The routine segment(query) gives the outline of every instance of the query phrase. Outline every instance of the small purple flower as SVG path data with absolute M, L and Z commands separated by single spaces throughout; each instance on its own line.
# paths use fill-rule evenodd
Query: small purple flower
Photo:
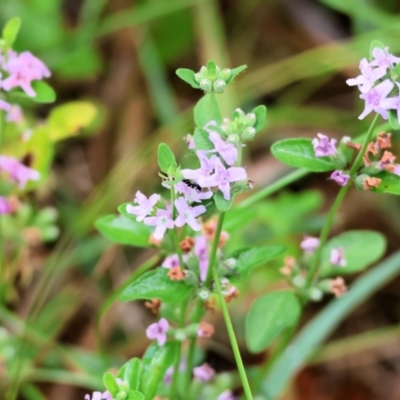
M 357 85 L 360 91 L 364 93 L 368 92 L 373 86 L 376 81 L 381 78 L 386 74 L 386 67 L 382 66 L 374 69 L 368 62 L 366 58 L 365 58 L 360 61 L 359 67 L 362 74 L 355 78 L 346 80 L 346 82 L 349 86 L 353 86 Z
M 180 266 L 179 258 L 177 254 L 175 254 L 165 258 L 165 259 L 161 265 L 162 267 L 170 269 L 171 268 Z
M 145 217 L 143 222 L 147 225 L 156 227 L 153 235 L 155 239 L 160 240 L 163 238 L 165 233 L 167 229 L 173 229 L 174 225 L 174 222 L 171 217 L 171 210 L 158 209 L 156 215 L 156 216 Z
M 337 140 L 335 139 L 329 139 L 327 136 L 320 133 L 316 133 L 318 138 L 313 138 L 312 143 L 314 148 L 315 156 L 318 157 L 330 156 L 334 156 L 337 154 L 336 145 Z
M 218 400 L 235 400 L 238 398 L 234 396 L 231 390 L 226 390 L 220 394 L 217 399 Z
M 188 185 L 183 182 L 180 182 L 175 185 L 176 192 L 183 194 L 187 202 L 192 203 L 190 202 L 195 202 L 199 203 L 203 200 L 211 198 L 213 194 L 211 191 L 198 191 L 194 188 L 189 187 Z
M 196 218 L 202 214 L 205 213 L 206 209 L 203 205 L 193 206 L 195 207 L 190 207 L 184 197 L 179 197 L 174 203 L 176 208 L 178 212 L 178 215 L 175 221 L 175 225 L 178 227 L 182 227 L 183 225 L 187 224 L 195 231 L 201 230 L 201 227 Z
M 199 236 L 195 238 L 195 243 L 194 252 L 199 261 L 199 265 L 200 279 L 204 282 L 207 276 L 209 263 L 209 258 L 207 240 L 204 236 Z
M 163 318 L 156 323 L 151 324 L 146 330 L 146 334 L 149 339 L 153 340 L 157 340 L 157 341 L 160 347 L 161 346 L 165 344 L 167 338 L 166 334 L 169 328 L 169 324 L 167 320 Z
M 207 382 L 215 376 L 215 370 L 206 363 L 202 365 L 193 369 L 193 374 L 195 378 L 199 381 L 203 382 Z
M 107 391 L 103 392 L 96 391 L 91 394 L 93 395 L 86 394 L 84 398 L 86 400 L 104 400 L 102 399 L 108 400 L 112 400 L 112 398 L 111 394 Z
M 225 142 L 217 132 L 209 129 L 209 138 L 213 144 L 215 148 L 215 150 L 222 158 L 228 165 L 233 165 L 236 163 L 238 155 L 238 151 L 235 145 Z
M 343 247 L 339 247 L 331 250 L 330 259 L 330 263 L 333 265 L 335 265 L 343 267 L 347 265 L 347 262 L 344 257 L 344 249 Z
M 397 117 L 400 124 L 400 95 L 396 97 L 394 97 L 386 98 L 381 101 L 381 104 L 382 108 L 387 109 L 395 109 L 397 112 Z M 399 89 L 400 91 L 400 84 L 397 82 L 395 82 Z
M 312 254 L 318 248 L 320 241 L 318 238 L 313 237 L 309 236 L 305 236 L 301 243 L 300 242 L 300 246 L 306 254 Z
M 213 154 L 209 159 L 205 150 L 199 150 L 195 152 L 199 159 L 200 163 L 200 168 L 195 170 L 185 169 L 181 171 L 184 178 L 187 179 L 192 179 L 196 181 L 201 178 L 210 176 L 209 175 L 214 171 L 215 161 L 219 158 Z
M 27 182 L 30 180 L 37 181 L 40 177 L 39 172 L 26 166 L 16 159 L 15 158 L 1 155 L 0 158 L 0 172 L 5 172 L 9 174 L 10 179 L 18 183 L 20 189 L 24 188 Z
M 347 174 L 340 170 L 335 170 L 330 176 L 331 179 L 335 181 L 338 185 L 343 186 L 345 186 L 347 183 L 350 177 L 351 176 Z
M 372 51 L 372 55 L 374 59 L 370 63 L 371 66 L 384 67 L 385 69 L 393 67 L 396 64 L 400 62 L 400 58 L 394 56 L 394 55 L 390 54 L 388 50 L 390 48 L 386 47 L 385 48 L 385 49 L 378 48 L 374 48 Z
M 152 211 L 155 205 L 160 199 L 160 195 L 156 194 L 152 195 L 148 198 L 143 194 L 139 191 L 137 191 L 135 196 L 134 201 L 139 206 L 133 206 L 129 203 L 126 207 L 126 212 L 137 216 L 136 221 L 143 221 L 145 217 L 149 215 Z
M 1 196 L 0 197 L 0 215 L 10 214 L 11 213 L 13 208 L 12 207 L 11 203 L 5 197 Z
M 231 197 L 230 188 L 230 183 L 240 181 L 247 179 L 247 174 L 245 169 L 241 167 L 231 167 L 227 169 L 218 158 L 215 162 L 215 170 L 214 174 L 208 177 L 201 178 L 198 180 L 198 184 L 203 187 L 217 187 L 222 192 L 225 199 L 229 201 Z
M 386 98 L 393 88 L 393 83 L 388 79 L 387 79 L 376 86 L 365 93 L 360 95 L 360 98 L 365 101 L 365 106 L 364 110 L 358 118 L 360 120 L 366 117 L 370 112 L 374 111 L 382 116 L 382 118 L 387 119 L 388 115 L 386 110 L 383 106 L 383 100 Z

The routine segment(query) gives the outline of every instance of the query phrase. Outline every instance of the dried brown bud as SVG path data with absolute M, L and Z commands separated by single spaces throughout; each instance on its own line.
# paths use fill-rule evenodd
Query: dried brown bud
M 180 246 L 181 250 L 185 253 L 189 253 L 192 249 L 195 243 L 194 239 L 190 237 L 187 237 L 180 242 Z
M 379 160 L 379 165 L 384 169 L 392 173 L 395 167 L 393 164 L 396 158 L 392 153 L 388 151 L 384 151 L 384 153 L 380 161 Z
M 144 303 L 147 308 L 150 309 L 153 314 L 158 314 L 161 305 L 161 301 L 158 299 L 153 299 L 149 301 L 147 301 Z
M 391 133 L 380 132 L 377 136 L 376 146 L 380 148 L 381 149 L 386 149 L 391 148 Z
M 175 281 L 179 281 L 184 279 L 185 277 L 185 273 L 181 268 L 180 266 L 174 266 L 176 267 L 171 267 L 168 272 L 168 275 L 171 280 Z
M 224 295 L 225 302 L 228 303 L 236 299 L 239 294 L 239 293 L 238 289 L 234 286 L 230 286 L 228 290 L 227 289 L 227 294 Z
M 202 321 L 198 330 L 198 336 L 201 337 L 205 337 L 209 338 L 214 334 L 215 330 L 214 331 L 214 326 L 204 321 Z
M 345 143 L 345 144 L 347 147 L 355 149 L 356 151 L 360 151 L 362 147 L 362 145 L 358 143 L 354 143 L 350 141 L 348 142 Z
M 337 277 L 336 279 L 332 280 L 330 280 L 329 285 L 330 283 L 330 288 L 331 292 L 336 296 L 334 297 L 339 297 L 346 293 L 347 291 L 348 290 L 344 280 L 342 277 Z
M 381 179 L 374 177 L 369 177 L 365 179 L 363 183 L 363 189 L 366 190 L 370 190 L 373 188 L 374 188 L 378 187 L 381 181 Z

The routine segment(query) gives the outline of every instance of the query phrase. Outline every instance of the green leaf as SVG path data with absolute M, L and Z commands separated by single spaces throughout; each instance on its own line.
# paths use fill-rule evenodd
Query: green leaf
M 251 247 L 247 247 L 236 251 L 229 257 L 237 259 L 235 270 L 239 275 L 239 281 L 247 278 L 252 270 L 281 255 L 285 252 L 286 248 L 285 246 L 276 245 L 276 246 Z M 233 275 L 232 279 L 236 278 Z
M 218 76 L 217 67 L 216 63 L 214 61 L 210 60 L 211 61 L 208 61 L 206 66 L 207 70 L 207 76 L 210 80 L 214 80 L 217 79 Z
M 267 109 L 266 108 L 264 105 L 259 105 L 261 106 L 258 106 L 252 110 L 252 113 L 254 113 L 256 117 L 256 122 L 254 126 L 257 132 L 261 130 L 263 127 L 265 123 Z
M 294 377 L 297 372 L 304 366 L 311 356 L 345 318 L 361 304 L 367 300 L 374 292 L 397 276 L 400 272 L 400 250 L 381 263 L 361 276 L 344 296 L 337 299 L 332 300 L 329 305 L 323 308 L 321 312 L 308 323 L 292 341 L 286 346 L 285 350 L 273 365 L 261 387 L 261 394 L 268 399 L 278 399 L 285 388 Z
M 110 372 L 106 372 L 103 376 L 103 382 L 106 388 L 111 394 L 113 397 L 117 395 L 119 391 L 119 387 L 117 383 L 116 378 Z
M 194 120 L 197 127 L 202 128 L 208 123 L 213 120 L 217 122 L 218 125 L 220 125 L 222 121 L 222 118 L 219 106 L 214 93 L 208 93 L 203 96 L 198 102 L 194 108 Z
M 385 50 L 385 46 L 381 41 L 377 40 L 373 40 L 371 43 L 369 53 L 369 59 L 371 60 L 373 59 L 372 52 L 375 48 L 379 48 L 383 50 Z
M 145 400 L 145 399 L 144 395 L 140 392 L 136 390 L 129 390 L 128 392 L 128 396 L 126 400 Z
M 144 274 L 125 288 L 119 298 L 122 301 L 129 301 L 141 299 L 148 300 L 156 298 L 164 302 L 172 303 L 183 302 L 190 294 L 192 288 L 183 281 L 173 281 L 168 276 L 168 269 L 159 267 Z
M 20 88 L 13 89 L 10 93 L 10 100 L 13 102 L 22 102 L 27 100 L 32 101 L 38 103 L 53 103 L 56 99 L 56 94 L 54 90 L 47 83 L 40 81 L 32 81 L 32 87 L 36 94 L 36 96 L 32 97 L 29 96 Z
M 75 102 L 70 102 L 53 108 L 48 118 L 47 123 L 50 139 L 53 141 L 57 141 L 65 138 L 69 136 L 76 136 L 84 129 L 88 127 L 93 121 L 97 113 L 97 109 L 95 105 L 89 102 L 83 101 L 77 101 Z
M 2 31 L 2 36 L 6 43 L 8 48 L 12 48 L 12 46 L 17 36 L 20 29 L 21 23 L 21 19 L 18 17 L 14 17 L 7 22 Z
M 176 71 L 177 76 L 186 82 L 194 88 L 196 88 L 196 89 L 200 88 L 199 84 L 196 81 L 194 77 L 195 75 L 194 71 L 193 71 L 189 69 L 181 68 Z
M 271 150 L 272 154 L 280 161 L 293 167 L 304 168 L 314 172 L 327 172 L 341 167 L 328 157 L 316 157 L 314 151 L 311 139 L 303 138 L 295 138 L 293 139 L 285 139 L 277 142 L 272 145 Z
M 167 173 L 168 173 L 170 168 L 176 169 L 177 167 L 177 163 L 174 154 L 168 145 L 164 143 L 160 143 L 158 149 L 158 163 L 162 172 Z
M 247 65 L 244 65 L 231 69 L 231 74 L 228 80 L 227 79 L 227 84 L 231 83 L 236 76 L 237 76 L 247 68 Z
M 378 187 L 377 188 L 373 188 L 372 191 L 378 193 L 387 193 L 396 195 L 400 195 L 400 176 L 397 175 L 386 171 L 383 171 L 376 175 L 376 177 L 381 179 L 381 181 Z
M 384 236 L 377 232 L 365 230 L 354 230 L 345 232 L 329 240 L 322 252 L 322 265 L 320 275 L 323 277 L 353 273 L 361 271 L 381 258 L 386 250 L 386 240 Z M 332 266 L 329 261 L 331 250 L 342 246 L 344 250 L 344 256 L 347 262 L 346 267 Z
M 145 395 L 145 399 L 154 399 L 157 389 L 167 370 L 171 366 L 175 364 L 179 356 L 180 341 L 169 341 L 162 346 L 157 346 L 156 344 L 152 344 L 148 349 L 143 357 L 144 370 L 142 375 L 141 384 L 141 390 Z
M 388 110 L 389 120 L 389 122 L 391 126 L 394 130 L 400 130 L 400 124 L 397 117 L 397 112 L 394 110 Z
M 129 245 L 137 247 L 150 247 L 150 244 L 148 243 L 152 228 L 146 225 L 142 222 L 138 222 L 135 220 L 124 215 L 108 215 L 100 218 L 95 222 L 96 229 L 105 237 L 113 242 L 125 245 Z
M 301 309 L 299 301 L 292 291 L 280 291 L 266 294 L 253 302 L 246 316 L 245 326 L 246 328 L 246 342 L 247 346 L 251 352 L 256 353 L 266 349 L 271 343 L 275 339 L 282 333 L 284 329 L 294 326 L 297 322 L 300 316 Z
M 228 211 L 231 207 L 233 203 L 235 195 L 231 193 L 231 197 L 230 200 L 226 200 L 223 195 L 221 191 L 218 190 L 213 196 L 216 207 L 220 212 L 224 212 Z
M 194 139 L 196 150 L 210 150 L 214 149 L 214 146 L 210 139 L 209 140 L 209 135 L 208 131 L 202 128 L 196 128 L 194 132 Z
M 140 358 L 133 358 L 124 364 L 119 371 L 117 377 L 129 383 L 131 389 L 135 390 L 139 389 L 141 369 L 142 366 Z

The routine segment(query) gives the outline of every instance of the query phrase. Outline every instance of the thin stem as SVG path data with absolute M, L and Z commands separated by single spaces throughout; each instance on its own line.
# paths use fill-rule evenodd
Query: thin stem
M 246 199 L 239 204 L 236 208 L 247 208 L 252 206 L 264 198 L 278 191 L 288 185 L 311 173 L 311 171 L 304 169 L 299 169 L 294 171 L 261 190 Z
M 253 400 L 253 398 L 250 387 L 247 377 L 237 341 L 232 323 L 229 313 L 228 308 L 222 293 L 221 286 L 216 268 L 213 268 L 213 272 L 215 284 L 217 291 L 217 293 L 222 310 L 224 318 L 230 341 L 239 373 L 245 394 L 247 400 Z
M 225 213 L 221 213 L 219 217 L 217 227 L 215 233 L 210 255 L 209 266 L 204 286 L 207 288 L 210 288 L 213 274 L 211 272 L 215 269 L 214 266 L 220 237 L 224 220 Z M 185 392 L 188 392 L 190 383 L 191 376 L 194 365 L 194 357 L 196 345 L 196 337 L 190 338 L 187 360 L 187 365 L 185 383 Z M 192 323 L 199 323 L 204 314 L 204 305 L 202 300 L 197 300 L 197 304 L 196 304 L 192 319 Z
M 0 215 L 0 304 L 5 303 L 6 301 L 6 282 L 5 265 L 3 257 L 3 246 L 2 223 L 2 215 Z M 0 153 L 3 142 L 4 131 L 5 119 L 4 111 L 0 111 Z
M 379 119 L 379 115 L 377 113 L 369 128 L 362 147 L 353 163 L 349 173 L 350 177 L 348 185 L 342 187 L 338 193 L 336 198 L 330 209 L 319 238 L 319 245 L 315 253 L 312 265 L 307 278 L 306 288 L 310 287 L 318 271 L 323 247 L 324 247 L 328 238 L 333 222 L 335 216 L 351 185 L 350 183 L 354 178 L 358 170 L 361 165 L 364 154 L 371 139 L 377 123 Z

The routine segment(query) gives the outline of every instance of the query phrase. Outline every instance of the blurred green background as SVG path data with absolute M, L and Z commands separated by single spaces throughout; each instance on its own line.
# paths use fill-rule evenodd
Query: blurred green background
M 94 231 L 93 222 L 101 215 L 114 212 L 119 204 L 131 200 L 137 188 L 148 194 L 159 185 L 155 149 L 160 141 L 168 142 L 181 157 L 186 146 L 182 137 L 193 129 L 191 109 L 202 94 L 190 88 L 174 74 L 179 67 L 197 70 L 211 58 L 224 68 L 247 64 L 248 68 L 220 98 L 225 117 L 238 107 L 248 111 L 260 103 L 268 107 L 266 127 L 249 146 L 245 163 L 257 191 L 290 171 L 269 154 L 269 146 L 278 139 L 296 136 L 314 136 L 319 131 L 334 137 L 355 136 L 366 130 L 369 122 L 356 120 L 362 106 L 355 89 L 347 87 L 345 80 L 356 75 L 359 60 L 367 55 L 371 41 L 378 38 L 394 53 L 400 52 L 399 2 L 392 0 L 248 0 L 244 1 L 224 0 L 0 0 L 0 26 L 16 15 L 22 19 L 22 28 L 16 44 L 17 50 L 30 50 L 47 64 L 53 73 L 50 82 L 58 94 L 57 104 L 76 99 L 93 101 L 100 109 L 95 128 L 62 144 L 59 148 L 51 178 L 37 198 L 40 205 L 55 205 L 60 213 L 61 238 L 52 246 L 31 246 L 25 266 L 27 279 L 17 283 L 18 297 L 7 309 L 0 309 L 0 322 L 6 329 L 0 329 L 0 378 L 9 358 L 19 357 L 6 381 L 7 385 L 19 383 L 20 399 L 33 400 L 51 399 L 64 400 L 81 399 L 86 392 L 101 388 L 101 372 L 132 356 L 142 354 L 147 342 L 143 331 L 153 318 L 142 304 L 114 304 L 95 330 L 99 309 L 112 301 L 113 291 L 140 265 L 152 256 L 152 251 L 113 246 Z M 287 399 L 400 399 L 399 368 L 399 281 L 382 289 L 339 327 L 333 338 L 337 341 L 335 351 L 323 350 L 314 363 L 302 372 L 296 381 L 296 391 L 288 394 Z M 286 243 L 294 249 L 303 232 L 316 234 L 337 188 L 322 175 L 307 177 L 256 208 L 256 222 L 231 236 L 231 250 L 238 243 Z M 400 236 L 399 202 L 395 198 L 362 194 L 352 191 L 344 205 L 334 231 L 368 228 L 384 232 L 388 239 L 390 252 L 398 248 Z M 239 338 L 243 339 L 243 318 L 251 300 L 258 294 L 280 285 L 276 266 L 258 271 L 233 307 Z M 207 355 L 217 370 L 232 369 L 234 365 L 225 333 L 220 333 L 208 344 Z M 353 347 L 348 336 L 355 336 L 360 357 L 345 357 Z M 243 349 L 247 365 L 257 365 L 265 355 L 251 356 Z M 40 118 L 45 118 L 52 106 L 45 105 L 32 111 Z M 322 308 L 319 304 L 307 309 L 305 321 Z

